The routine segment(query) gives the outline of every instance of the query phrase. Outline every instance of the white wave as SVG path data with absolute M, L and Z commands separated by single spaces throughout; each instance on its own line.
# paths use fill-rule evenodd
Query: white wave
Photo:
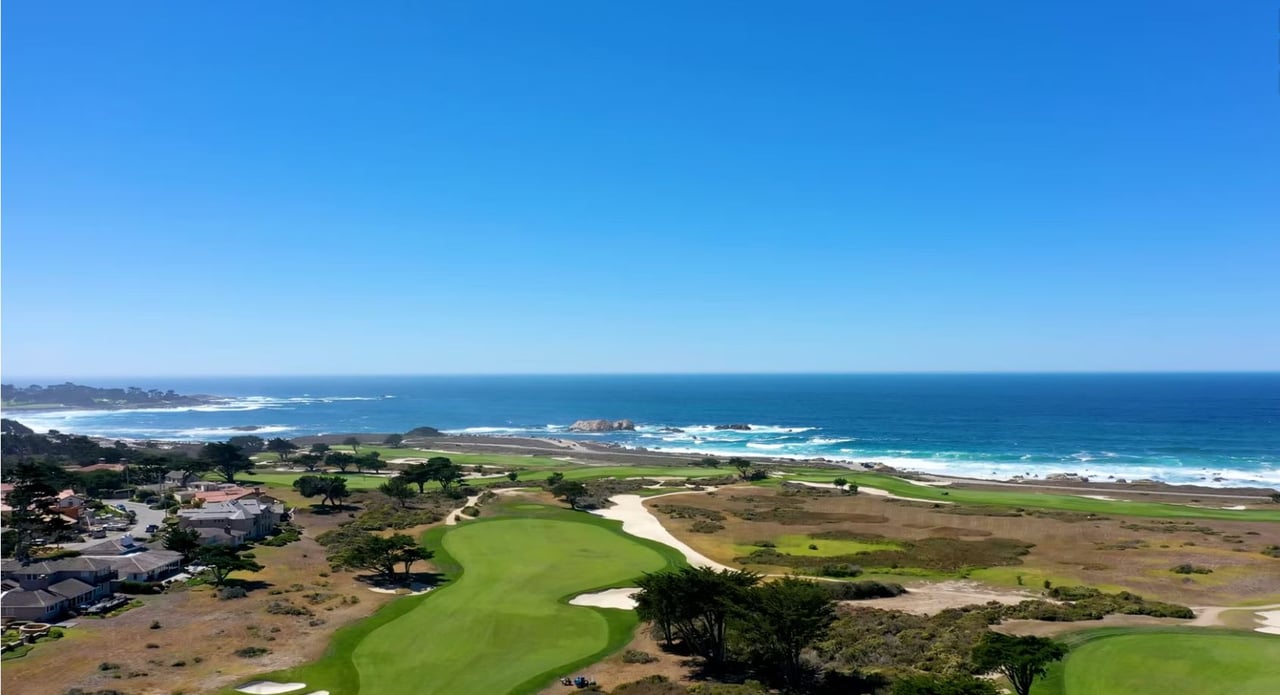
M 745 446 L 752 449 L 768 450 L 770 451 L 786 449 L 787 445 L 786 443 L 771 444 L 756 442 L 748 442 Z
M 813 437 L 805 443 L 818 446 L 832 445 L 853 442 L 858 440 L 855 438 L 833 438 Z
M 231 427 L 216 427 L 192 428 L 177 430 L 168 430 L 174 435 L 181 438 L 210 439 L 230 438 L 236 436 L 262 436 L 268 434 L 278 434 L 288 432 L 293 432 L 295 428 L 282 425 L 255 426 L 253 430 Z M 169 435 L 152 435 L 153 439 L 167 439 Z

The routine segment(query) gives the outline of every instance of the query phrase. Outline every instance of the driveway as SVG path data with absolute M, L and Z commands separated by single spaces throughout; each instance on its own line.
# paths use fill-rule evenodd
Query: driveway
M 82 550 L 87 547 L 122 537 L 127 534 L 132 535 L 136 538 L 143 538 L 147 536 L 145 530 L 148 525 L 154 524 L 162 527 L 166 513 L 164 509 L 156 510 L 149 509 L 146 504 L 119 499 L 111 500 L 104 499 L 103 503 L 110 506 L 122 505 L 128 510 L 136 513 L 136 523 L 125 531 L 108 532 L 105 538 L 94 539 L 90 538 L 80 543 L 63 543 L 61 547 L 72 550 Z

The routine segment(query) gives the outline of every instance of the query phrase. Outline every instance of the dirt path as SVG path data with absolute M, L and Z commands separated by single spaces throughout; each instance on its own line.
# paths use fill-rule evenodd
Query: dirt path
M 469 497 L 462 506 L 450 512 L 446 517 L 444 523 L 448 526 L 456 525 L 462 517 L 462 511 L 468 507 L 476 505 L 479 499 L 480 494 Z

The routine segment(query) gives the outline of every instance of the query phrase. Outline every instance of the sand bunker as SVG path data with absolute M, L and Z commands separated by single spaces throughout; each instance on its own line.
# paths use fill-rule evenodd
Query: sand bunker
M 643 504 L 643 498 L 637 495 L 615 495 L 609 499 L 615 505 L 606 509 L 595 510 L 590 513 L 609 519 L 618 520 L 623 523 L 623 531 L 634 536 L 658 542 L 680 551 L 691 565 L 697 567 L 707 567 L 719 570 L 730 570 L 734 569 L 709 559 L 678 539 L 662 526 L 660 522 Z M 664 498 L 670 495 L 659 495 L 650 499 Z M 678 492 L 673 494 L 697 494 L 686 492 Z
M 1269 611 L 1260 611 L 1255 614 L 1262 620 L 1263 625 L 1255 628 L 1255 631 L 1270 634 L 1280 635 L 1280 610 L 1273 610 Z
M 636 608 L 635 595 L 642 590 L 634 587 L 603 590 L 598 592 L 581 594 L 568 601 L 571 605 L 632 610 Z
M 936 500 L 930 500 L 900 496 L 881 489 L 866 487 L 858 485 L 858 494 L 865 494 L 893 499 L 941 504 L 953 504 L 953 502 Z M 838 489 L 833 483 L 824 483 L 800 481 L 789 481 L 803 485 L 817 488 Z
M 292 682 L 288 683 L 282 683 L 270 681 L 252 681 L 243 685 L 236 689 L 238 692 L 247 693 L 254 695 L 276 695 L 282 693 L 286 693 L 302 689 L 306 687 L 305 683 Z

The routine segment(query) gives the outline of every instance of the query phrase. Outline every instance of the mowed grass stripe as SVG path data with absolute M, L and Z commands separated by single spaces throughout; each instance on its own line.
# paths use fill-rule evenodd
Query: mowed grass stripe
M 391 695 L 441 693 L 470 694 L 518 692 L 522 687 L 535 689 L 558 670 L 590 659 L 625 640 L 636 623 L 633 615 L 617 612 L 608 619 L 601 610 L 566 605 L 565 600 L 578 593 L 631 581 L 644 572 L 661 570 L 671 564 L 671 557 L 602 525 L 558 518 L 502 518 L 467 523 L 444 532 L 442 545 L 452 559 L 465 569 L 459 580 L 436 591 L 429 599 L 365 636 L 351 655 L 359 676 L 361 692 Z
M 1174 693 L 1195 693 L 1199 695 L 1273 695 L 1280 692 L 1280 637 L 1256 633 L 1209 629 L 1147 629 L 1133 628 L 1090 631 L 1064 636 L 1064 640 L 1075 645 L 1066 660 L 1052 668 L 1046 679 L 1033 688 L 1033 695 L 1168 695 Z

